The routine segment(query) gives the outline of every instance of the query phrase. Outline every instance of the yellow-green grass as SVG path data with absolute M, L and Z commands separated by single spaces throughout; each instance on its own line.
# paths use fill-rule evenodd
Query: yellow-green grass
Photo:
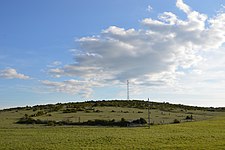
M 146 119 L 147 121 L 147 109 L 128 108 L 116 107 L 94 107 L 94 110 L 98 110 L 101 112 L 94 112 L 90 110 L 89 113 L 88 113 L 84 111 L 78 111 L 75 113 L 65 113 L 61 110 L 55 112 L 51 112 L 41 116 L 36 117 L 32 117 L 36 119 L 47 120 L 55 120 L 53 121 L 67 120 L 75 122 L 79 122 L 77 121 L 84 122 L 90 120 L 99 119 L 110 120 L 114 119 L 118 122 L 121 118 L 125 118 L 125 119 L 130 121 L 141 118 L 141 117 Z M 171 123 L 176 119 L 177 119 L 182 122 L 188 121 L 184 119 L 188 116 L 192 115 L 193 117 L 193 121 L 196 121 L 205 120 L 221 114 L 221 112 L 213 112 L 197 110 L 190 110 L 186 111 L 178 109 L 177 110 L 169 111 L 164 111 L 156 109 L 152 109 L 151 111 L 150 109 L 151 115 L 150 114 L 151 119 L 151 123 L 158 124 L 166 124 Z M 15 124 L 18 120 L 26 114 L 31 115 L 36 113 L 39 111 L 45 111 L 43 110 L 39 110 L 35 111 L 31 110 L 20 110 L 4 111 L 0 112 L 0 128 L 19 127 L 27 127 L 24 125 Z
M 215 149 L 217 150 L 225 148 L 225 116 L 220 116 L 208 120 L 178 124 L 158 125 L 153 126 L 149 129 L 146 127 L 130 128 L 108 127 L 63 127 L 55 126 L 57 127 L 36 126 L 24 128 L 4 128 L 0 129 L 0 149 L 13 149 L 20 150 L 33 149 L 37 150 L 46 149 L 52 150 L 71 149 L 191 149 L 189 150 L 198 149 Z
M 57 149 L 61 150 L 62 149 L 192 149 L 225 149 L 225 113 L 210 112 L 197 110 L 195 111 L 184 111 L 178 110 L 171 112 L 156 110 L 151 110 L 151 118 L 156 124 L 163 119 L 169 122 L 176 118 L 181 120 L 191 113 L 194 116 L 195 122 L 186 122 L 179 124 L 153 125 L 149 130 L 147 127 L 129 127 L 125 128 L 115 127 L 99 127 L 77 126 L 56 126 L 34 125 L 15 124 L 16 121 L 25 114 L 31 115 L 37 112 L 32 110 L 14 110 L 10 111 L 0 112 L 0 149 L 14 149 L 18 150 L 35 149 L 51 149 L 49 150 Z M 61 111 L 49 113 L 53 116 L 44 115 L 36 118 L 54 120 L 59 120 L 68 119 L 75 122 L 79 116 L 82 121 L 98 119 L 114 119 L 118 120 L 123 117 L 128 120 L 136 119 L 142 117 L 147 118 L 147 110 L 144 109 L 113 107 L 98 107 L 94 109 L 99 110 L 103 112 L 95 113 L 87 113 L 83 112 L 71 113 L 64 113 Z M 142 111 L 144 113 L 138 113 L 138 111 Z
M 141 117 L 146 119 L 147 121 L 147 109 L 128 108 L 114 107 L 96 107 L 93 109 L 101 111 L 99 113 L 95 112 L 89 111 L 89 113 L 83 111 L 79 111 L 75 113 L 64 113 L 61 111 L 54 112 L 50 113 L 51 115 L 52 116 L 47 115 L 39 116 L 40 117 L 35 117 L 36 119 L 49 120 L 57 120 L 55 121 L 64 120 L 68 120 L 72 121 L 77 122 L 80 120 L 81 122 L 90 120 L 99 119 L 112 120 L 110 119 L 121 120 L 119 119 L 124 118 L 127 120 L 132 120 L 137 119 Z M 181 122 L 185 121 L 186 116 L 190 116 L 192 113 L 194 120 L 198 121 L 199 120 L 204 120 L 212 117 L 219 114 L 218 112 L 211 112 L 196 110 L 184 111 L 178 110 L 174 110 L 170 112 L 168 111 L 163 111 L 156 109 L 152 109 L 151 111 L 150 109 L 151 115 L 151 123 L 158 124 L 167 124 L 173 122 L 174 119 L 177 119 L 181 121 Z

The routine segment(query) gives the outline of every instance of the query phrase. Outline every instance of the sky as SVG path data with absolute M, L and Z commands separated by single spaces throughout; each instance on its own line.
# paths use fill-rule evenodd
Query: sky
M 127 99 L 126 83 L 129 79 L 130 93 L 130 99 L 149 100 L 159 102 L 166 102 L 189 105 L 202 106 L 225 107 L 225 4 L 223 0 L 205 0 L 204 2 L 193 0 L 115 0 L 111 1 L 99 0 L 47 0 L 32 1 L 26 0 L 0 0 L 0 109 L 12 107 L 42 104 L 73 102 L 90 100 Z

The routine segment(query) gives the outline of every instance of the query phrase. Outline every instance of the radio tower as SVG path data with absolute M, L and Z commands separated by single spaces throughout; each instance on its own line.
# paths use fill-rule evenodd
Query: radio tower
M 127 100 L 129 100 L 129 80 L 127 80 Z

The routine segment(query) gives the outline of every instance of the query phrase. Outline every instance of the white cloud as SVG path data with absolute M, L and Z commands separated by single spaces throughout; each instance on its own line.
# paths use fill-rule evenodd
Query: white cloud
M 52 64 L 52 65 L 57 66 L 61 65 L 63 63 L 59 61 L 54 61 Z
M 191 8 L 186 4 L 182 1 L 184 0 L 177 0 L 176 5 L 177 7 L 186 13 L 190 13 L 191 12 Z
M 162 86 L 172 88 L 179 87 L 180 78 L 181 79 L 191 72 L 203 72 L 199 66 L 206 58 L 203 54 L 213 49 L 217 49 L 225 43 L 225 13 L 220 13 L 211 19 L 206 15 L 193 10 L 181 0 L 177 0 L 176 6 L 187 14 L 187 19 L 183 20 L 179 19 L 179 17 L 171 12 L 165 12 L 160 15 L 158 19 L 146 18 L 141 22 L 144 27 L 140 29 L 126 29 L 114 26 L 112 26 L 102 31 L 98 36 L 82 37 L 76 41 L 80 46 L 74 51 L 74 64 L 70 64 L 60 68 L 50 69 L 49 73 L 58 77 L 61 76 L 68 76 L 76 78 L 79 78 L 79 82 L 94 81 L 96 86 L 109 85 L 115 83 L 123 83 L 128 79 L 134 82 L 134 84 L 142 86 Z M 84 88 L 91 89 L 92 85 L 89 86 Z M 61 84 L 65 85 L 65 81 L 57 84 Z M 62 86 L 52 86 L 57 88 Z M 80 92 L 76 90 L 72 92 Z M 60 91 L 65 91 L 60 88 Z
M 149 12 L 151 12 L 153 8 L 152 9 L 151 5 L 148 5 L 147 9 L 145 9 Z
M 160 19 L 170 24 L 171 25 L 172 25 L 176 24 L 178 20 L 176 15 L 170 12 L 164 12 L 163 14 L 159 16 Z
M 17 73 L 16 69 L 10 68 L 6 69 L 5 69 L 1 71 L 0 72 L 0 78 L 13 79 L 15 78 L 20 79 L 25 79 L 23 80 L 27 79 L 30 79 L 30 77 L 23 74 Z
M 52 91 L 57 92 L 62 92 L 72 94 L 79 94 L 84 97 L 90 97 L 90 96 L 92 93 L 93 92 L 92 87 L 97 86 L 101 86 L 99 85 L 93 81 L 83 81 L 71 79 L 72 80 L 66 80 L 62 82 L 55 82 L 46 80 L 42 81 L 41 82 L 45 85 L 49 87 Z
M 56 67 L 61 65 L 63 63 L 59 61 L 55 61 L 53 62 L 49 65 L 46 66 L 48 67 Z

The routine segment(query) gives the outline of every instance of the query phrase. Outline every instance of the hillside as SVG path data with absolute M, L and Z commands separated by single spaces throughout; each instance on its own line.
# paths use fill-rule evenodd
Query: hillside
M 165 124 L 195 121 L 205 120 L 211 118 L 220 114 L 225 111 L 225 108 L 202 107 L 190 106 L 175 104 L 166 103 L 150 102 L 139 100 L 111 100 L 107 101 L 103 100 L 101 101 L 94 101 L 78 102 L 62 103 L 43 105 L 30 106 L 5 109 L 0 111 L 0 119 L 5 120 L 6 124 L 10 126 L 17 126 L 17 124 L 31 124 L 54 125 L 85 125 L 128 126 L 133 125 L 137 126 L 141 126 L 145 125 L 148 115 L 147 110 L 149 106 L 150 110 L 150 121 L 151 125 Z

